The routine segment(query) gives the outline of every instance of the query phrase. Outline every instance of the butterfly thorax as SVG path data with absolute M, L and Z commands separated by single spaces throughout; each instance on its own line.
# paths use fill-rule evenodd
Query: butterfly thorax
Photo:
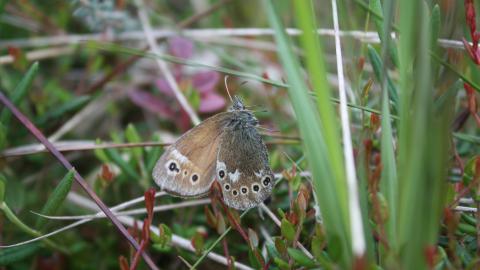
M 258 121 L 251 111 L 243 110 L 241 111 L 233 111 L 234 116 L 230 118 L 228 123 L 226 124 L 226 128 L 230 128 L 235 130 L 238 129 L 250 129 L 254 128 L 258 125 Z

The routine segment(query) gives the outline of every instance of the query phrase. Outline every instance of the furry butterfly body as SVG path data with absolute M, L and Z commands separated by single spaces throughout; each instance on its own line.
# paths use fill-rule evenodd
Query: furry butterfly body
M 239 98 L 235 97 L 231 108 L 226 112 L 220 113 L 206 120 L 183 135 L 172 145 L 168 147 L 157 163 L 153 171 L 153 177 L 156 183 L 164 190 L 172 194 L 183 197 L 198 197 L 207 195 L 213 182 L 217 180 L 221 186 L 224 202 L 230 207 L 241 210 L 253 207 L 264 201 L 271 193 L 274 183 L 274 178 L 268 162 L 268 152 L 256 128 L 258 121 L 251 111 L 246 110 Z

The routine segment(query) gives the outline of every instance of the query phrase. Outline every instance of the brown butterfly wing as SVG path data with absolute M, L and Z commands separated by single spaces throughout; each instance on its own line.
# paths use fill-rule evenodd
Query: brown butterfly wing
M 274 176 L 269 166 L 267 149 L 256 129 L 250 126 L 244 126 L 231 129 L 226 128 L 222 135 L 220 145 L 216 169 L 217 178 L 221 186 L 225 204 L 236 209 L 243 210 L 251 208 L 256 206 L 270 196 L 274 183 Z
M 156 164 L 153 170 L 153 177 L 155 182 L 165 191 L 171 194 L 183 197 L 198 197 L 206 194 L 215 178 L 215 171 L 217 155 L 223 128 L 232 116 L 232 112 L 224 112 L 207 119 L 180 137 L 173 145 L 169 146 Z

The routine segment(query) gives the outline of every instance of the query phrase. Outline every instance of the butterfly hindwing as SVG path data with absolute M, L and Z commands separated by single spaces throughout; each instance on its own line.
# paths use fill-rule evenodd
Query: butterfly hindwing
M 206 194 L 215 178 L 216 159 L 220 142 L 221 135 L 224 127 L 232 115 L 232 112 L 224 112 L 207 119 L 197 126 L 191 129 L 177 140 L 173 145 L 169 146 L 156 164 L 153 171 L 153 177 L 156 183 L 164 190 L 172 194 L 184 197 L 198 197 Z
M 226 128 L 221 137 L 216 167 L 216 174 L 222 190 L 224 201 L 228 206 L 236 209 L 243 210 L 256 206 L 270 196 L 274 183 L 274 176 L 269 166 L 267 149 L 255 127 L 247 125 L 245 126 L 238 126 L 235 128 Z

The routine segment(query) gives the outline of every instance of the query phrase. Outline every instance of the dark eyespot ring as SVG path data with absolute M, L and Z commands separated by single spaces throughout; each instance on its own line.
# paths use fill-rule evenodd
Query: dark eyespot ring
M 262 181 L 262 182 L 264 186 L 268 186 L 270 183 L 271 182 L 271 178 L 268 176 L 266 176 Z
M 252 189 L 254 192 L 258 192 L 260 190 L 260 186 L 258 184 L 254 184 L 252 185 Z
M 225 171 L 224 170 L 220 170 L 218 173 L 219 176 L 222 180 L 225 176 Z
M 193 174 L 191 177 L 191 180 L 194 182 L 196 182 L 199 178 L 197 174 Z
M 224 189 L 228 191 L 229 189 L 230 191 L 230 185 L 229 184 L 225 184 L 224 187 Z
M 233 191 L 232 189 L 232 193 L 235 197 L 236 196 L 238 195 L 238 191 L 234 189 Z
M 241 193 L 243 194 L 247 194 L 248 190 L 248 188 L 246 187 L 241 187 Z
M 174 171 L 178 168 L 177 167 L 176 163 L 172 161 L 169 165 L 169 167 L 168 167 L 170 171 Z

